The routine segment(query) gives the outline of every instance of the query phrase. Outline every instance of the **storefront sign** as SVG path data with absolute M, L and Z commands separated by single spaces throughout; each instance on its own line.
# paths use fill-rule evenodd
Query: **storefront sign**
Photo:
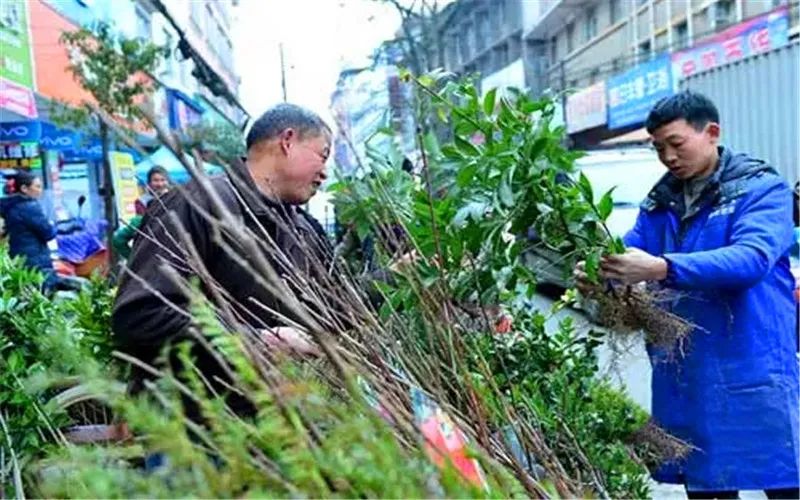
M 671 75 L 671 62 L 669 56 L 665 55 L 651 61 L 641 64 L 622 74 L 609 79 L 607 83 L 608 119 L 608 129 L 615 129 L 644 122 L 650 110 L 657 101 L 674 93 L 673 81 Z
M 172 130 L 181 131 L 185 131 L 193 126 L 201 123 L 202 117 L 203 109 L 189 97 L 183 93 L 175 89 L 167 89 L 167 103 L 169 111 L 169 125 Z
M 0 5 L 0 107 L 29 118 L 36 118 L 37 112 L 33 91 L 34 83 L 27 5 L 26 0 L 1 0 Z
M 42 149 L 50 151 L 68 151 L 79 150 L 81 147 L 81 134 L 76 131 L 59 127 L 47 122 L 42 122 L 42 130 L 40 142 Z
M 698 44 L 691 48 L 683 51 L 674 53 L 672 57 L 673 71 L 677 77 L 684 78 L 698 72 L 708 70 L 721 65 L 741 59 L 747 56 L 760 53 L 788 44 L 789 20 L 788 8 L 784 6 L 769 13 L 754 18 L 731 27 Z
M 16 142 L 39 141 L 42 134 L 41 122 L 37 121 L 21 121 L 19 122 L 4 122 L 0 123 L 0 142 Z
M 607 120 L 606 82 L 602 81 L 568 96 L 566 108 L 567 133 L 574 133 L 605 124 Z
M 114 185 L 118 216 L 120 221 L 128 222 L 136 215 L 135 206 L 135 201 L 139 196 L 139 192 L 136 177 L 136 172 L 132 155 L 122 152 L 114 151 L 109 153 L 109 158 Z
M 13 169 L 17 168 L 39 170 L 42 166 L 42 162 L 38 142 L 0 142 L 0 169 Z

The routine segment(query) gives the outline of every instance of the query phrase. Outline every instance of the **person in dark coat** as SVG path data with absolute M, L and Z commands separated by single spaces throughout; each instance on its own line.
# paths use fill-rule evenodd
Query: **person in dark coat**
M 19 256 L 23 257 L 27 266 L 41 271 L 45 276 L 45 288 L 50 288 L 55 285 L 56 278 L 48 242 L 56 237 L 56 228 L 46 217 L 42 207 L 38 200 L 42 193 L 42 182 L 38 177 L 27 171 L 19 171 L 7 185 L 8 196 L 0 199 L 0 214 L 5 222 L 5 230 L 9 240 L 9 252 L 11 256 Z
M 658 481 L 685 485 L 689 498 L 737 498 L 739 490 L 764 490 L 769 498 L 798 498 L 800 477 L 800 384 L 795 346 L 796 309 L 792 295 L 793 283 L 788 256 L 792 242 L 792 193 L 787 183 L 767 163 L 719 145 L 721 130 L 718 110 L 704 95 L 686 91 L 659 101 L 648 115 L 646 126 L 660 159 L 669 172 L 657 183 L 641 206 L 635 226 L 623 239 L 629 250 L 623 255 L 607 257 L 601 264 L 602 277 L 627 283 L 652 282 L 678 292 L 670 310 L 697 326 L 679 352 L 648 346 L 652 367 L 652 416 L 662 428 L 696 447 L 685 460 L 666 464 L 653 474 Z
M 243 322 L 262 332 L 265 344 L 312 355 L 316 350 L 302 331 L 288 327 L 258 303 L 292 318 L 280 299 L 253 278 L 240 259 L 235 258 L 214 240 L 210 222 L 202 213 L 214 213 L 210 202 L 198 183 L 192 180 L 182 190 L 172 190 L 149 208 L 142 223 L 143 236 L 136 239 L 128 264 L 128 270 L 122 276 L 112 315 L 114 337 L 119 348 L 146 363 L 153 364 L 163 348 L 177 340 L 193 338 L 189 332 L 191 319 L 173 307 L 187 308 L 190 300 L 163 270 L 168 265 L 181 276 L 188 277 L 190 272 L 177 256 L 186 256 L 186 249 L 175 240 L 176 229 L 169 214 L 174 214 L 188 234 L 210 276 L 229 294 L 237 315 Z M 290 104 L 281 104 L 267 111 L 255 122 L 246 138 L 247 152 L 246 161 L 234 167 L 230 173 L 210 179 L 214 190 L 231 213 L 256 235 L 264 238 L 262 228 L 281 250 L 287 260 L 266 252 L 264 256 L 281 276 L 294 271 L 315 279 L 321 266 L 328 270 L 333 251 L 321 225 L 299 207 L 312 197 L 326 178 L 326 162 L 330 152 L 331 130 L 315 113 Z M 192 355 L 208 380 L 227 378 L 213 355 L 196 344 Z M 228 398 L 230 406 L 241 415 L 253 410 L 245 398 L 232 395 Z M 142 380 L 143 373 L 134 374 L 134 387 Z M 228 241 L 233 248 L 239 247 L 237 242 Z

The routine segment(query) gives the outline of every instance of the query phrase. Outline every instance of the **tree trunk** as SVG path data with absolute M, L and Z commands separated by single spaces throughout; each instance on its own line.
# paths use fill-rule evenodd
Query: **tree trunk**
M 116 258 L 114 254 L 112 242 L 114 233 L 117 225 L 116 212 L 115 195 L 109 155 L 109 131 L 108 127 L 104 122 L 100 121 L 100 130 L 102 153 L 102 172 L 103 184 L 104 216 L 107 222 L 106 235 L 106 246 L 108 254 L 109 272 L 113 273 L 116 266 Z

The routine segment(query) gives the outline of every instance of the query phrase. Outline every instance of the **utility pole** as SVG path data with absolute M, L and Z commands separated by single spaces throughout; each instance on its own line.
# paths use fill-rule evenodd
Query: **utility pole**
M 283 101 L 287 103 L 287 93 L 286 82 L 285 65 L 283 43 L 279 43 L 280 60 L 281 72 L 281 80 Z

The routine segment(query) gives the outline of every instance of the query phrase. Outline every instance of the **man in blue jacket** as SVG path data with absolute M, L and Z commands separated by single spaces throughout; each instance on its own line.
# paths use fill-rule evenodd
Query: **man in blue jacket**
M 697 447 L 683 462 L 667 464 L 653 475 L 659 481 L 685 485 L 689 498 L 736 498 L 739 490 L 765 490 L 769 498 L 798 498 L 800 440 L 798 362 L 795 352 L 796 316 L 788 253 L 792 244 L 792 192 L 786 182 L 768 164 L 718 145 L 721 132 L 717 108 L 706 96 L 686 91 L 659 101 L 651 111 L 645 124 L 660 158 L 669 171 L 654 187 L 642 205 L 634 228 L 624 238 L 629 249 L 625 254 L 606 258 L 601 264 L 602 277 L 627 283 L 654 282 L 679 292 L 671 310 L 697 326 L 681 353 L 648 348 L 653 368 L 652 407 L 654 420 L 669 432 Z

